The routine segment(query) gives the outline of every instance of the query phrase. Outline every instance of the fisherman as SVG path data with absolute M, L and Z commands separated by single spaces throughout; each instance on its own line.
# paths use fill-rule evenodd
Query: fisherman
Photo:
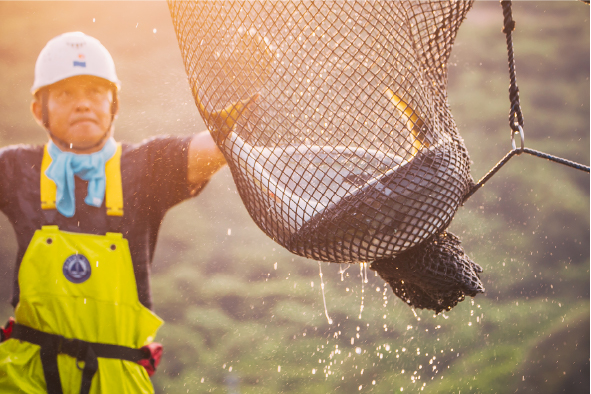
M 71 32 L 55 37 L 43 48 L 36 62 L 31 110 L 35 120 L 48 132 L 49 142 L 43 146 L 11 145 L 0 150 L 0 209 L 14 226 L 18 247 L 12 297 L 15 314 L 2 330 L 0 349 L 0 393 L 135 393 L 154 392 L 149 377 L 154 372 L 162 351 L 161 346 L 153 341 L 162 320 L 151 311 L 152 303 L 149 281 L 150 268 L 160 224 L 168 209 L 200 192 L 211 176 L 226 163 L 208 131 L 188 137 L 156 137 L 135 145 L 115 142 L 114 123 L 118 113 L 120 84 L 111 55 L 98 40 L 80 32 Z

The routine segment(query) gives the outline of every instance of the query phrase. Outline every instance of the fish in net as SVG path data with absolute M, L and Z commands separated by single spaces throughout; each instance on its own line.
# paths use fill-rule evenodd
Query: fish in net
M 452 291 L 475 295 L 458 284 L 470 282 L 480 273 L 449 264 L 449 255 L 465 256 L 458 242 L 453 249 L 440 239 L 449 239 L 445 231 L 473 183 L 468 153 L 452 117 L 447 100 L 447 60 L 458 28 L 472 4 L 464 1 L 418 2 L 396 1 L 252 1 L 207 1 L 193 2 L 169 1 L 170 11 L 195 102 L 211 134 L 225 156 L 240 195 L 252 219 L 271 238 L 293 253 L 312 259 L 338 263 L 377 262 L 372 265 L 384 279 L 393 278 L 386 266 L 394 266 L 402 255 L 424 272 L 404 277 L 405 283 L 416 281 L 423 292 L 436 291 L 432 277 L 455 277 Z M 441 303 L 432 304 L 409 295 L 410 304 L 439 311 Z M 396 295 L 414 292 L 408 286 Z

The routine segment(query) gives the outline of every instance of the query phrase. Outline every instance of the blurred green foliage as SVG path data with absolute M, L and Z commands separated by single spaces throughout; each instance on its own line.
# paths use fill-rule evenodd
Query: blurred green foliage
M 154 310 L 166 321 L 157 338 L 165 345 L 165 356 L 153 382 L 158 393 L 213 392 L 244 393 L 410 392 L 445 393 L 589 393 L 589 175 L 527 155 L 514 158 L 459 210 L 450 230 L 462 238 L 466 252 L 482 266 L 486 294 L 462 302 L 451 312 L 437 316 L 427 311 L 413 311 L 396 298 L 379 277 L 365 267 L 318 263 L 289 254 L 265 236 L 253 223 L 237 195 L 228 169 L 219 172 L 199 197 L 173 208 L 163 223 L 152 271 Z M 117 123 L 117 137 L 134 142 L 156 134 L 187 134 L 205 129 L 193 104 L 166 4 L 153 2 L 61 3 L 0 2 L 0 146 L 18 143 L 43 143 L 46 137 L 28 113 L 34 62 L 45 41 L 65 31 L 81 30 L 100 39 L 114 55 L 122 85 L 122 111 Z M 589 164 L 589 7 L 579 2 L 516 2 L 514 6 L 517 77 L 525 120 L 526 146 Z M 497 2 L 477 2 L 460 30 L 449 64 L 449 101 L 457 123 L 471 153 L 473 177 L 477 180 L 510 149 L 508 122 L 508 78 L 501 8 Z M 6 218 L 0 218 L 0 297 L 9 298 L 16 249 L 15 238 Z M 7 303 L 0 306 L 0 319 L 10 317 L 11 309 Z M 326 309 L 332 325 L 325 314 L 321 278 L 324 284 Z

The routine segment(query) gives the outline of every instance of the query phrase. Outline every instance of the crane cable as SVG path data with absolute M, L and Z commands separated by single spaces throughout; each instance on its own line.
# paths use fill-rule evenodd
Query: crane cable
M 565 165 L 589 173 L 591 167 L 549 154 L 525 147 L 525 139 L 523 127 L 524 121 L 519 98 L 519 91 L 516 82 L 515 60 L 513 46 L 512 33 L 515 29 L 515 22 L 512 17 L 512 0 L 500 0 L 503 11 L 504 23 L 502 30 L 506 37 L 508 56 L 508 63 L 510 80 L 509 95 L 511 105 L 509 116 L 509 123 L 511 130 L 511 138 L 512 150 L 505 155 L 494 167 L 473 186 L 464 198 L 464 202 L 483 186 L 490 178 L 514 156 L 525 153 Z M 519 134 L 521 142 L 519 149 L 515 146 L 515 134 Z

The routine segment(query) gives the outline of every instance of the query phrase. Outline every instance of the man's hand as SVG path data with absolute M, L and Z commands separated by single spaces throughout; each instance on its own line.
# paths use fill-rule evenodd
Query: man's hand
M 223 143 L 225 140 L 235 128 L 239 118 L 245 113 L 247 109 L 259 99 L 260 95 L 257 93 L 243 100 L 230 104 L 226 108 L 212 112 L 207 111 L 198 95 L 196 88 L 193 88 L 193 93 L 195 102 L 206 122 L 214 126 L 214 130 L 216 137 L 216 142 Z
M 204 131 L 194 136 L 189 147 L 188 170 L 187 178 L 190 185 L 197 185 L 207 180 L 226 163 L 225 159 L 223 155 L 216 145 L 213 139 L 208 131 Z
M 188 177 L 188 182 L 192 185 L 196 185 L 207 180 L 226 163 L 224 156 L 218 148 L 213 138 L 209 132 L 205 131 L 194 136 L 189 148 Z M 194 93 L 196 102 L 205 118 L 213 122 L 220 138 L 224 141 L 234 129 L 238 119 L 259 97 L 258 93 L 244 100 L 232 104 L 223 110 L 210 113 L 206 111 L 195 91 Z

